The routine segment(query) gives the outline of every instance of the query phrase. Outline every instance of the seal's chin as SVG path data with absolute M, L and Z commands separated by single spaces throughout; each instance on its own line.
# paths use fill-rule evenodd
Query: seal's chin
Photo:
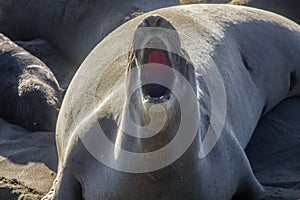
M 173 70 L 172 61 L 172 55 L 167 49 L 167 45 L 163 41 L 158 38 L 151 38 L 146 44 L 143 49 L 137 50 L 136 55 L 139 70 L 140 74 L 141 92 L 143 103 L 157 104 L 158 103 L 164 103 L 170 100 L 171 96 L 173 95 L 171 91 L 174 84 L 174 80 L 175 78 Z

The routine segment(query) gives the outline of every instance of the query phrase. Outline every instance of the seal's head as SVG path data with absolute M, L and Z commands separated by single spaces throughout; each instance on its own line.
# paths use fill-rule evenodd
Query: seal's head
M 135 32 L 133 43 L 133 50 L 129 62 L 129 69 L 131 68 L 137 67 L 139 72 L 139 79 L 141 86 L 141 97 L 144 103 L 162 103 L 170 100 L 171 92 L 170 90 L 174 83 L 175 76 L 171 68 L 176 69 L 178 62 L 176 54 L 180 52 L 181 47 L 179 37 L 175 29 L 170 22 L 160 16 L 149 16 L 142 21 Z
M 179 35 L 174 26 L 163 17 L 156 15 L 151 15 L 142 20 L 134 34 L 132 49 L 129 55 L 128 67 L 126 76 L 127 86 L 126 90 L 127 97 L 130 101 L 129 105 L 131 112 L 131 116 L 135 121 L 141 125 L 153 124 L 153 128 L 162 127 L 161 132 L 173 130 L 169 127 L 174 127 L 175 119 L 181 119 L 175 115 L 180 115 L 180 109 L 178 99 L 174 93 L 174 89 L 182 86 L 178 73 L 194 85 L 194 70 L 190 63 L 187 55 L 181 46 Z M 161 121 L 165 122 L 163 126 L 159 125 Z

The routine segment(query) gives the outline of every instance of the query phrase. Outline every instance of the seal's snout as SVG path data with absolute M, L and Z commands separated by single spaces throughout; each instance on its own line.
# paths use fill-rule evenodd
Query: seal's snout
M 175 64 L 175 54 L 177 49 L 180 49 L 180 45 L 179 38 L 176 31 L 172 34 L 171 32 L 175 29 L 171 23 L 161 16 L 157 15 L 152 15 L 143 19 L 140 23 L 135 33 L 133 44 L 134 49 L 133 53 L 136 60 L 135 63 L 139 70 L 142 95 L 143 102 L 154 103 L 163 103 L 170 100 L 171 90 L 174 84 L 174 75 L 173 71 Z
M 164 17 L 157 15 L 152 15 L 147 17 L 140 23 L 139 27 L 158 27 L 170 29 L 175 30 L 169 21 L 164 18 Z
M 141 23 L 141 27 L 159 27 L 160 25 L 165 19 L 160 16 L 156 16 L 158 15 L 154 16 L 150 16 L 144 19 Z
M 163 17 L 158 15 L 152 15 L 143 19 L 138 26 L 135 32 L 132 46 L 133 48 L 129 57 L 128 71 L 137 67 L 138 73 L 138 77 L 127 80 L 138 80 L 132 84 L 139 84 L 139 95 L 144 105 L 160 104 L 173 105 L 175 97 L 174 98 L 173 90 L 176 84 L 176 80 L 175 71 L 181 72 L 182 68 L 186 68 L 186 62 L 182 62 L 181 45 L 179 35 L 174 26 L 167 20 Z M 131 77 L 131 72 L 129 72 L 127 77 Z

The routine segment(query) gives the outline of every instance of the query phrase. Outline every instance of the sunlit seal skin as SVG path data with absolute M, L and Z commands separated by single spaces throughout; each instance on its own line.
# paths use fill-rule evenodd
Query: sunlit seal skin
M 124 0 L 100 1 L 86 1 L 76 0 L 68 1 L 54 0 L 49 0 L 38 3 L 34 0 L 24 1 L 20 2 L 15 0 L 3 1 L 0 4 L 0 32 L 5 34 L 13 40 L 27 40 L 35 38 L 41 38 L 45 39 L 58 48 L 66 55 L 74 61 L 81 63 L 91 50 L 109 33 L 127 20 L 141 13 L 165 7 L 179 5 L 179 0 L 156 0 L 154 1 L 142 0 L 122 1 Z
M 268 12 L 244 7 L 224 5 L 192 5 L 187 6 L 167 8 L 148 13 L 122 25 L 101 42 L 91 53 L 77 72 L 69 87 L 64 100 L 57 124 L 56 141 L 59 160 L 58 173 L 51 190 L 45 198 L 58 200 L 67 199 L 84 200 L 99 199 L 257 199 L 263 194 L 263 189 L 254 176 L 244 151 L 261 116 L 281 101 L 289 96 L 298 95 L 300 91 L 299 77 L 300 71 L 300 29 L 298 25 L 282 17 Z M 152 66 L 145 68 L 147 64 L 161 64 L 182 74 L 196 93 L 197 105 L 193 107 L 187 120 L 193 120 L 200 113 L 199 128 L 192 143 L 182 156 L 168 166 L 156 170 L 137 173 L 114 170 L 120 166 L 133 166 L 131 160 L 122 160 L 122 149 L 136 153 L 152 152 L 173 141 L 174 128 L 178 123 L 178 106 L 184 106 L 183 102 L 178 102 L 180 95 L 175 97 L 173 93 L 177 88 L 188 87 L 178 83 L 171 73 L 166 76 L 166 81 L 170 86 L 170 91 L 160 86 L 146 85 L 142 75 L 159 75 L 152 71 Z M 129 102 L 128 109 L 132 118 L 138 123 L 147 126 L 148 114 L 147 106 L 151 103 L 154 108 L 164 107 L 166 116 L 153 110 L 155 118 L 165 117 L 166 122 L 158 134 L 145 140 L 141 137 L 133 138 L 119 129 L 124 129 L 128 115 L 124 112 L 125 102 Z M 206 156 L 201 157 L 208 129 L 211 128 L 213 137 L 218 135 L 217 130 L 219 124 L 223 125 L 217 142 Z M 179 34 L 168 37 L 162 33 L 155 35 L 145 33 L 140 35 L 137 28 L 162 28 L 168 31 L 173 30 Z M 179 142 L 169 155 L 162 154 L 160 162 L 167 160 L 183 145 Z M 90 135 L 97 134 L 99 124 L 106 136 L 96 140 Z M 112 152 L 104 142 L 106 137 L 116 145 Z M 131 87 L 135 87 L 138 81 L 138 89 L 128 98 Z M 213 74 L 215 67 L 220 74 L 221 82 Z M 130 45 L 132 49 L 128 58 L 122 52 L 126 52 Z M 222 124 L 222 103 L 225 108 L 225 118 Z M 183 96 L 187 102 L 193 97 Z M 140 159 L 141 167 L 148 167 Z M 183 136 L 189 137 L 190 133 L 186 131 Z M 225 97 L 222 93 L 222 85 L 226 93 Z M 133 73 L 137 69 L 137 75 Z
M 0 34 L 0 91 L 1 95 L 0 100 L 0 115 L 3 119 L 22 126 L 31 130 L 45 130 L 52 131 L 54 130 L 58 113 L 61 103 L 62 91 L 55 77 L 48 67 L 41 61 L 14 43 L 4 35 Z

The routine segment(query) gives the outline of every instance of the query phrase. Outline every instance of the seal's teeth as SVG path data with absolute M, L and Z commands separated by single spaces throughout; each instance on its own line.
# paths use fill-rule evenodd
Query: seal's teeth
M 143 98 L 146 100 L 150 100 L 151 99 L 150 95 L 147 95 Z
M 159 97 L 152 97 L 149 95 L 147 95 L 143 96 L 143 102 L 146 103 L 155 104 L 160 103 L 164 103 L 170 100 L 171 96 L 170 92 L 169 94 L 168 92 L 167 94 L 165 94 Z

